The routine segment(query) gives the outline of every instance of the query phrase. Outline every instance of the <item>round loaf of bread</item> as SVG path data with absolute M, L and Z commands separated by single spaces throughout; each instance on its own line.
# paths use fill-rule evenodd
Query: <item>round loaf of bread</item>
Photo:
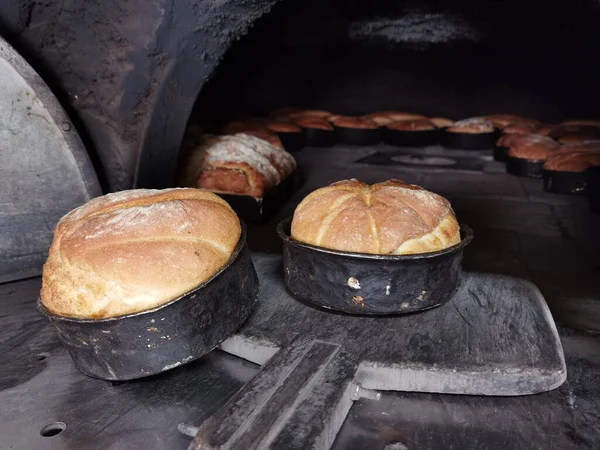
M 517 158 L 532 161 L 544 161 L 552 150 L 556 148 L 558 144 L 552 139 L 545 136 L 534 134 L 525 134 L 511 142 L 508 154 L 509 157 Z
M 398 111 L 379 111 L 365 116 L 380 126 L 385 126 L 397 121 L 425 119 L 426 117 L 420 114 L 409 113 Z
M 324 130 L 331 131 L 334 129 L 331 123 L 325 119 L 316 117 L 308 116 L 304 116 L 299 118 L 295 119 L 295 123 L 303 128 Z
M 600 151 L 573 151 L 569 152 L 551 152 L 543 167 L 546 170 L 566 172 L 584 172 L 587 168 L 595 166 L 600 166 Z
M 429 119 L 433 125 L 437 128 L 446 128 L 450 127 L 455 123 L 454 121 L 444 117 L 434 117 Z
M 435 127 L 431 121 L 427 119 L 419 119 L 415 120 L 408 120 L 393 122 L 386 126 L 389 130 L 405 131 L 423 131 L 434 130 Z
M 333 117 L 335 118 L 330 118 L 331 123 L 338 127 L 345 128 L 368 129 L 375 129 L 379 126 L 375 122 L 370 119 L 366 117 L 337 116 Z
M 498 128 L 503 128 L 511 123 L 515 123 L 528 124 L 532 126 L 539 126 L 539 121 L 515 115 L 509 114 L 494 114 L 492 115 L 483 116 L 484 118 L 493 123 L 494 126 Z
M 501 129 L 504 134 L 529 134 L 534 132 L 539 127 L 533 123 L 523 122 L 512 122 Z
M 301 131 L 301 128 L 297 125 L 290 122 L 282 121 L 277 121 L 273 120 L 265 123 L 265 126 L 270 130 L 277 133 L 296 133 Z
M 432 252 L 444 249 L 460 242 L 460 228 L 450 204 L 445 198 L 414 185 L 407 184 L 398 180 L 391 180 L 370 186 L 360 181 L 353 179 L 341 181 L 315 191 L 308 195 L 296 208 L 291 227 L 291 236 L 298 241 L 316 246 L 343 251 L 370 254 L 415 254 Z
M 241 236 L 241 227 L 238 217 L 226 202 L 212 193 L 194 189 L 177 189 L 153 190 L 139 189 L 110 194 L 94 199 L 64 216 L 57 225 L 47 261 L 44 266 L 41 301 L 49 311 L 59 316 L 96 319 L 121 316 L 151 309 L 169 302 L 208 280 L 228 262 Z
M 455 122 L 452 126 L 446 128 L 446 132 L 457 133 L 479 134 L 486 133 L 492 133 L 494 130 L 494 125 L 489 121 L 482 118 L 471 118 Z

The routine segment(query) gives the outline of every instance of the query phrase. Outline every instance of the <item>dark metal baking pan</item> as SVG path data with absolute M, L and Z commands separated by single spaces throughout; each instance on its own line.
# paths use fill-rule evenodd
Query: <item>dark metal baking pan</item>
M 587 193 L 591 209 L 596 213 L 600 213 L 600 167 L 591 167 L 586 170 L 584 175 L 586 181 Z
M 335 130 L 329 130 L 313 128 L 305 128 L 306 142 L 306 146 L 321 147 L 331 147 L 335 145 L 337 140 Z
M 544 161 L 532 161 L 520 158 L 516 158 L 507 156 L 506 163 L 506 170 L 508 174 L 525 177 L 541 178 L 543 169 Z
M 437 144 L 440 134 L 439 130 L 408 131 L 406 130 L 396 130 L 387 128 L 383 128 L 382 135 L 384 142 L 391 145 L 399 146 L 422 147 Z
M 285 282 L 290 292 L 298 298 L 324 308 L 355 314 L 381 315 L 410 313 L 427 309 L 443 304 L 451 298 L 461 282 L 463 249 L 473 240 L 473 231 L 465 225 L 461 226 L 461 243 L 440 251 L 413 255 L 376 255 L 346 252 L 317 247 L 299 242 L 290 237 L 291 217 L 278 223 L 277 232 L 283 243 L 283 262 Z
M 304 175 L 302 169 L 298 166 L 293 173 L 279 184 L 267 190 L 262 198 L 251 197 L 253 196 L 214 192 L 226 201 L 238 215 L 240 218 L 249 223 L 258 224 L 262 224 L 267 222 L 278 213 L 281 208 L 290 198 L 304 183 Z
M 578 172 L 556 171 L 543 169 L 542 174 L 544 190 L 549 192 L 563 194 L 577 194 L 581 195 L 586 193 L 586 182 L 584 172 Z
M 302 131 L 298 132 L 276 132 L 287 152 L 296 152 L 301 150 L 305 147 L 306 143 L 306 137 L 303 129 Z
M 373 129 L 355 128 L 337 127 L 336 125 L 335 130 L 338 142 L 343 144 L 364 146 L 369 145 L 376 145 L 380 142 L 381 136 L 379 128 Z
M 440 139 L 442 145 L 451 149 L 476 150 L 488 150 L 494 148 L 497 141 L 497 133 L 496 131 L 485 133 L 471 134 L 473 133 L 461 133 L 444 131 Z
M 506 147 L 502 147 L 496 146 L 495 145 L 493 155 L 493 159 L 500 162 L 506 162 L 508 155 L 508 150 L 510 150 Z
M 54 315 L 38 300 L 38 309 L 48 317 L 58 331 L 59 337 L 77 368 L 86 375 L 105 380 L 130 380 L 157 374 L 195 360 L 208 353 L 237 331 L 249 316 L 256 302 L 258 291 L 258 280 L 246 242 L 246 227 L 242 222 L 242 235 L 228 263 L 210 279 L 184 295 L 154 309 L 119 317 L 102 319 L 78 319 Z

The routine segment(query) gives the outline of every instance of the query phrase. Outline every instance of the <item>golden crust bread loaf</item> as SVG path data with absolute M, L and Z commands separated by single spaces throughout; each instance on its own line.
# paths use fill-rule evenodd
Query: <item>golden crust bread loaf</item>
M 514 158 L 525 159 L 531 161 L 545 161 L 551 151 L 555 149 L 558 145 L 553 139 L 545 136 L 534 134 L 519 135 L 519 138 L 512 141 L 507 155 Z
M 296 208 L 291 227 L 291 236 L 298 241 L 316 246 L 343 251 L 372 254 L 414 254 L 438 251 L 456 244 L 460 242 L 460 229 L 450 203 L 445 198 L 414 185 L 407 184 L 398 180 L 391 180 L 370 186 L 360 181 L 352 179 L 341 181 L 315 191 L 308 195 Z
M 110 194 L 94 199 L 64 216 L 57 225 L 47 261 L 44 266 L 41 301 L 48 310 L 59 316 L 96 319 L 121 316 L 151 309 L 166 303 L 191 290 L 210 278 L 229 261 L 241 235 L 241 225 L 235 213 L 226 202 L 214 194 L 194 189 L 177 189 L 153 190 L 139 189 Z
M 548 170 L 566 172 L 584 172 L 587 168 L 595 166 L 600 166 L 600 151 L 596 150 L 587 150 L 575 151 L 576 150 L 568 152 L 567 151 L 559 152 L 555 151 L 550 153 L 543 167 L 544 169 Z
M 284 150 L 258 138 L 244 134 L 236 134 L 227 136 L 207 137 L 196 147 L 189 154 L 186 166 L 184 170 L 182 184 L 187 187 L 194 187 L 218 192 L 247 195 L 259 198 L 263 197 L 266 190 L 277 185 L 291 174 L 296 169 L 296 163 L 293 157 Z

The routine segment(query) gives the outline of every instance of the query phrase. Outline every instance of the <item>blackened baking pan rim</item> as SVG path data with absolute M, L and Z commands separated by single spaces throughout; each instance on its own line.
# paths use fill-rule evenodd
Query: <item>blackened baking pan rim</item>
M 585 195 L 587 190 L 587 184 L 585 176 L 585 171 L 562 171 L 542 169 L 543 186 L 545 191 L 558 194 L 573 195 Z M 570 186 L 564 189 L 563 188 L 564 186 Z
M 387 128 L 382 129 L 382 140 L 385 144 L 404 147 L 416 146 L 419 147 L 423 147 L 438 144 L 441 133 L 438 129 L 422 130 L 398 130 Z
M 472 240 L 472 231 L 466 226 L 461 227 L 462 242 L 441 251 L 412 255 L 378 255 L 351 253 L 331 250 L 299 243 L 288 236 L 290 218 L 280 222 L 278 231 L 283 243 L 283 261 L 285 285 L 290 293 L 297 299 L 327 310 L 363 316 L 377 316 L 402 315 L 420 312 L 442 305 L 451 299 L 460 285 L 463 277 L 462 264 L 464 249 Z
M 490 132 L 478 133 L 455 132 L 444 130 L 439 138 L 442 146 L 451 149 L 455 149 L 475 151 L 487 151 L 494 148 L 498 138 L 495 130 Z
M 544 160 L 530 160 L 523 158 L 518 158 L 507 155 L 506 164 L 506 171 L 510 174 L 516 176 L 542 179 L 542 174 Z
M 199 291 L 218 277 L 224 272 L 235 262 L 242 251 L 246 243 L 247 232 L 245 224 L 240 218 L 241 234 L 235 248 L 226 264 L 208 279 L 196 287 L 174 299 L 150 309 L 124 315 L 102 318 L 81 318 L 57 315 L 53 313 L 44 306 L 40 297 L 37 302 L 38 310 L 48 317 L 57 320 L 79 323 L 103 323 L 132 318 L 154 313 L 170 306 L 175 303 L 185 299 Z
M 380 127 L 374 128 L 341 127 L 334 124 L 334 130 L 336 135 L 337 143 L 354 146 L 361 146 L 378 145 L 382 139 Z
M 276 229 L 277 233 L 282 240 L 294 246 L 327 254 L 355 259 L 375 260 L 392 262 L 397 261 L 405 261 L 429 259 L 455 252 L 462 250 L 473 240 L 474 236 L 472 229 L 465 224 L 459 222 L 461 239 L 459 243 L 441 250 L 433 252 L 414 254 L 397 255 L 381 254 L 374 254 L 351 252 L 337 250 L 316 246 L 298 241 L 291 237 L 291 233 L 285 231 L 291 227 L 292 217 L 284 218 L 278 225 Z

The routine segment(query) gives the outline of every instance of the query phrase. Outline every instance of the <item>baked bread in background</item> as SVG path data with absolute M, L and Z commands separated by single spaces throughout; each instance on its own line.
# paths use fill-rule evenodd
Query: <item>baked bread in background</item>
M 497 147 L 508 148 L 510 148 L 513 142 L 514 142 L 522 135 L 514 133 L 516 134 L 503 134 L 499 139 L 496 144 Z
M 59 316 L 96 319 L 121 316 L 151 309 L 169 302 L 203 283 L 220 270 L 229 260 L 240 238 L 241 230 L 239 219 L 227 203 L 216 195 L 196 189 L 177 189 L 153 190 L 139 189 L 110 194 L 94 199 L 64 216 L 57 225 L 47 261 L 44 266 L 41 301 L 48 310 Z
M 434 117 L 429 119 L 434 125 L 437 128 L 446 128 L 451 126 L 455 123 L 454 121 L 447 118 L 441 117 Z
M 525 135 L 521 135 L 511 143 L 508 153 L 509 157 L 517 158 L 532 161 L 542 161 L 546 160 L 550 152 L 558 146 L 557 142 L 550 138 L 545 136 L 534 134 L 527 134 Z
M 266 190 L 277 185 L 291 174 L 296 168 L 296 163 L 293 157 L 283 149 L 270 144 L 264 140 L 245 134 L 238 134 L 226 136 L 208 136 L 188 154 L 187 163 L 183 171 L 182 184 L 187 187 L 192 187 L 224 193 L 248 195 L 259 198 L 263 197 Z
M 312 129 L 316 129 L 329 131 L 333 131 L 334 129 L 333 125 L 328 121 L 323 118 L 316 117 L 310 116 L 301 116 L 293 121 L 298 125 L 304 128 Z
M 540 125 L 538 120 L 532 119 L 527 118 L 516 115 L 508 114 L 494 114 L 490 115 L 482 116 L 482 118 L 489 121 L 497 128 L 501 129 L 512 123 L 517 123 L 528 124 L 534 126 Z
M 332 124 L 337 127 L 346 128 L 369 129 L 378 129 L 379 125 L 367 117 L 336 116 L 333 119 L 329 118 Z
M 412 254 L 432 252 L 444 249 L 460 242 L 460 228 L 450 204 L 445 198 L 414 185 L 407 184 L 397 179 L 370 185 L 354 179 L 341 181 L 315 191 L 305 197 L 295 210 L 291 227 L 291 236 L 298 241 L 316 246 L 343 251 L 372 254 Z
M 431 121 L 427 119 L 419 119 L 415 120 L 406 120 L 394 122 L 391 123 L 386 127 L 391 130 L 404 131 L 427 131 L 436 129 Z
M 425 115 L 404 112 L 396 111 L 380 111 L 373 113 L 369 114 L 365 117 L 373 121 L 380 126 L 385 126 L 398 121 L 409 120 L 426 119 Z
M 493 123 L 485 119 L 481 118 L 469 118 L 471 119 L 466 119 L 455 122 L 452 126 L 446 128 L 446 132 L 458 133 L 479 134 L 488 133 L 492 133 L 495 129 Z
M 293 123 L 285 121 L 277 120 L 279 121 L 273 120 L 265 122 L 265 127 L 271 131 L 277 133 L 297 133 L 301 132 L 301 128 L 297 125 Z
M 546 170 L 566 172 L 584 172 L 587 168 L 595 166 L 600 166 L 600 150 L 592 150 L 590 151 L 551 152 L 548 157 L 543 167 Z
M 539 127 L 538 125 L 530 123 L 524 122 L 512 122 L 502 128 L 502 132 L 506 134 L 527 134 L 534 133 Z

